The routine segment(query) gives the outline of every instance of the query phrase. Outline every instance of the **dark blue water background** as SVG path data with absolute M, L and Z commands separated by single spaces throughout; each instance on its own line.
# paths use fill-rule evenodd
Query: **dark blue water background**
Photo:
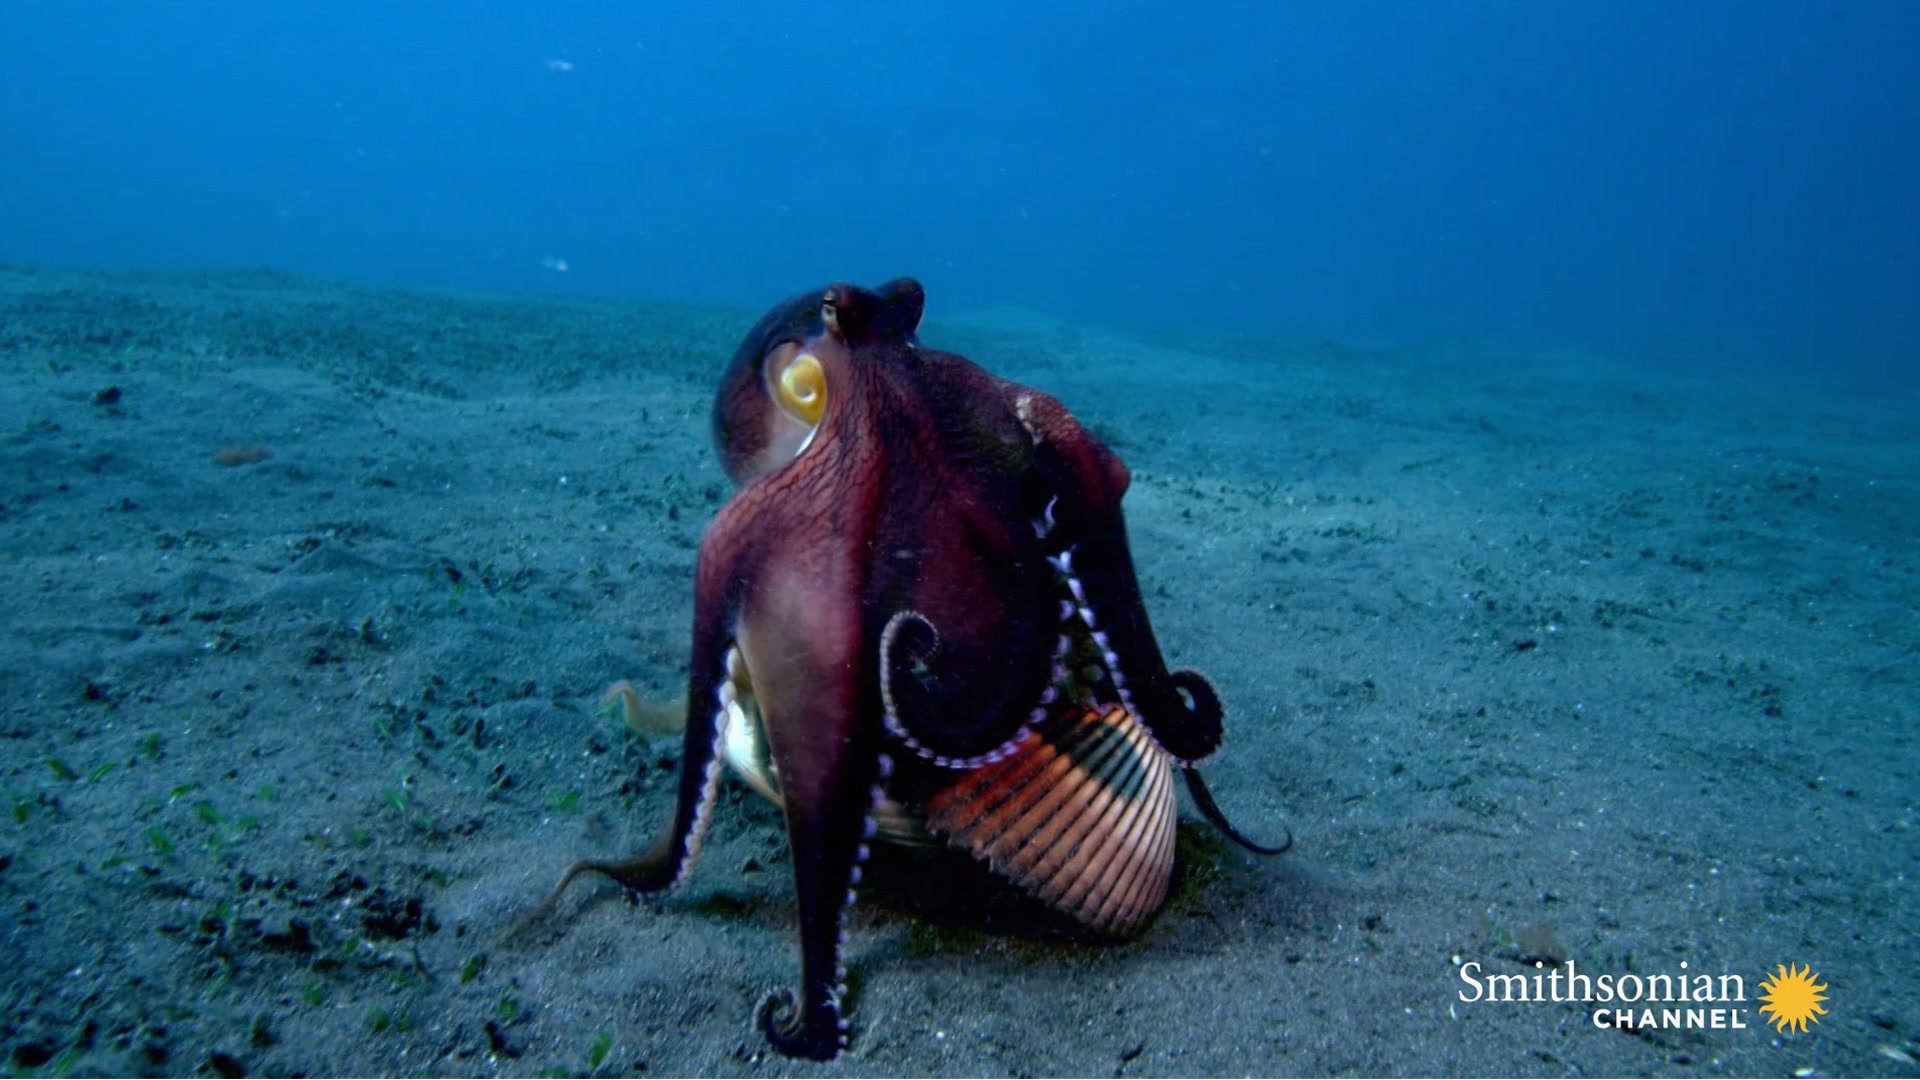
M 1746 363 L 1912 367 L 1920 341 L 1920 4 L 1875 2 L 1087 3 L 454 2 L 65 0 L 14 4 L 0 18 L 0 261 L 95 266 L 255 265 L 438 288 L 709 299 L 756 307 L 820 281 L 921 275 L 942 313 L 1009 305 L 1122 326 L 1220 327 L 1409 345 L 1487 345 Z

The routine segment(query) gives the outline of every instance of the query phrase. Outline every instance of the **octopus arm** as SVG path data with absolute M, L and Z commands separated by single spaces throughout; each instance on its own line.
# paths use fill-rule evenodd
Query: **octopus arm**
M 623 860 L 582 860 L 569 868 L 549 899 L 550 904 L 581 874 L 601 874 L 632 890 L 651 894 L 682 883 L 695 866 L 717 801 L 722 763 L 720 748 L 730 712 L 743 708 L 736 682 L 743 674 L 742 661 L 730 642 L 740 557 L 729 531 L 715 527 L 703 542 L 697 571 L 694 626 L 682 756 L 673 819 L 666 833 L 651 847 Z
M 1224 736 L 1223 709 L 1210 683 L 1196 671 L 1168 671 L 1143 603 L 1120 504 L 1131 478 L 1125 466 L 1098 437 L 1084 428 L 1058 401 L 1039 391 L 1019 389 L 1014 406 L 1034 441 L 1035 465 L 1052 496 L 1046 518 L 1038 525 L 1046 532 L 1056 570 L 1068 595 L 1070 614 L 1083 624 L 1086 636 L 1098 650 L 1121 702 L 1135 709 L 1160 746 L 1184 766 L 1200 762 L 1217 750 Z

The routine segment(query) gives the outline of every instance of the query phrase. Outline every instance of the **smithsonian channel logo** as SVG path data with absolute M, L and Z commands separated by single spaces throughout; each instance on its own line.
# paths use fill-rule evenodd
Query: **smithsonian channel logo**
M 1736 974 L 1711 975 L 1687 972 L 1688 963 L 1681 961 L 1678 972 L 1647 975 L 1603 973 L 1593 977 L 1579 971 L 1575 960 L 1550 969 L 1537 959 L 1531 973 L 1485 973 L 1479 961 L 1459 962 L 1457 974 L 1464 986 L 1458 991 L 1459 1001 L 1504 1003 L 1577 1002 L 1588 1005 L 1593 1026 L 1638 1029 L 1745 1029 L 1757 1013 L 1757 1024 L 1771 1024 L 1779 1031 L 1807 1031 L 1825 1012 L 1826 986 L 1807 964 L 1795 968 L 1782 964 L 1758 985 L 1760 1005 L 1754 1010 L 1747 996 L 1745 978 Z

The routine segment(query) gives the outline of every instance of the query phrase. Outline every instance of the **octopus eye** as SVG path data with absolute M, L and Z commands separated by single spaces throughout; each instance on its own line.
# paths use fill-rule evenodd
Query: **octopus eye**
M 840 332 L 837 314 L 837 305 L 830 295 L 823 303 L 820 310 L 821 319 L 828 330 L 837 336 Z
M 785 344 L 768 357 L 766 371 L 770 392 L 783 411 L 811 427 L 819 423 L 826 407 L 826 384 L 824 370 L 818 358 L 792 344 Z

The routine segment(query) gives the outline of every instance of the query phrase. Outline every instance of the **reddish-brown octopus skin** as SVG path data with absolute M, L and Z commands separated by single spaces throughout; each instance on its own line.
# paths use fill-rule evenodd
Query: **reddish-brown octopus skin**
M 728 661 L 737 654 L 758 705 L 783 795 L 800 919 L 801 985 L 768 997 L 758 1015 L 767 1038 L 783 1054 L 825 1060 L 846 1043 L 842 921 L 873 831 L 868 814 L 902 758 L 925 770 L 975 768 L 1008 753 L 1053 706 L 1068 636 L 1105 663 L 1089 693 L 1133 711 L 1164 750 L 1185 767 L 1211 754 L 1221 740 L 1221 706 L 1204 678 L 1168 671 L 1142 606 L 1120 507 L 1129 479 L 1125 465 L 1054 398 L 996 377 L 962 356 L 921 347 L 917 337 L 925 293 L 909 278 L 870 291 L 841 283 L 794 297 L 771 310 L 749 333 L 723 375 L 714 410 L 714 434 L 722 462 L 740 487 L 705 533 L 698 556 L 684 754 L 673 823 L 658 851 L 626 862 L 580 864 L 642 891 L 665 889 L 688 873 L 713 805 L 722 717 L 738 692 Z M 811 422 L 777 400 L 776 381 L 797 357 L 824 388 L 824 407 Z

